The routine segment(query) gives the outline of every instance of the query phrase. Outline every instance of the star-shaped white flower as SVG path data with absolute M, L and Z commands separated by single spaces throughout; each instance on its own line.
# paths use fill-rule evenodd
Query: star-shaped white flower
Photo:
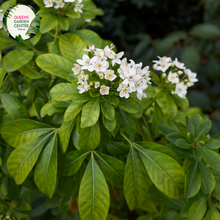
M 182 63 L 179 61 L 178 60 L 176 57 L 175 60 L 173 62 L 174 65 L 180 69 L 185 69 L 184 64 L 185 63 Z
M 114 70 L 107 70 L 103 73 L 105 74 L 105 79 L 110 80 L 108 81 L 112 81 L 117 77 L 114 73 Z
M 109 93 L 109 91 L 110 87 L 103 85 L 99 88 L 101 89 L 99 90 L 102 95 L 108 95 Z
M 62 8 L 65 6 L 65 3 L 61 0 L 57 1 L 56 0 L 56 5 L 54 7 L 55 9 Z
M 78 74 L 81 72 L 81 66 L 78 64 L 74 64 L 74 68 L 73 66 L 72 70 L 76 76 Z
M 179 78 L 178 79 L 178 74 L 174 72 L 173 74 L 173 72 L 169 72 L 168 78 L 168 82 L 169 81 L 173 83 L 176 83 L 177 82 Z
M 183 98 L 185 98 L 187 91 L 187 86 L 183 84 L 185 83 L 183 82 L 179 83 L 176 84 L 175 93 L 176 94 L 180 97 Z
M 197 73 L 192 73 L 192 72 L 188 74 L 189 80 L 189 81 L 193 83 L 198 81 L 197 77 L 196 79 Z
M 46 8 L 53 7 L 53 1 L 51 0 L 44 0 L 44 3 Z

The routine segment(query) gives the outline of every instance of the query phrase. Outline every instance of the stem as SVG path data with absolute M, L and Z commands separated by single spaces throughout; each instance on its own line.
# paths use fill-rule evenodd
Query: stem
M 129 144 L 131 144 L 131 142 L 122 132 L 120 133 Z
M 19 96 L 21 96 L 21 93 L 18 86 L 17 82 L 16 82 L 14 77 L 12 73 L 9 73 L 9 74 L 11 78 L 11 80 L 14 85 L 15 86 Z
M 54 38 L 54 43 L 56 40 L 58 35 L 59 29 L 59 23 L 56 28 L 56 30 Z

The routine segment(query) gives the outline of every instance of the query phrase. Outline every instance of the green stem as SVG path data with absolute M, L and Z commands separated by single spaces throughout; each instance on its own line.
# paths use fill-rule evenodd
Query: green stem
M 9 74 L 11 78 L 11 80 L 14 85 L 15 86 L 19 96 L 21 96 L 21 93 L 18 86 L 17 82 L 16 82 L 14 77 L 12 73 L 9 73 Z
M 59 28 L 59 23 L 56 28 L 56 30 L 54 38 L 54 43 L 58 37 L 56 36 L 58 36 Z
M 127 143 L 128 141 L 130 145 L 131 143 L 131 142 L 122 132 L 120 133 L 124 138 L 126 141 L 127 139 Z

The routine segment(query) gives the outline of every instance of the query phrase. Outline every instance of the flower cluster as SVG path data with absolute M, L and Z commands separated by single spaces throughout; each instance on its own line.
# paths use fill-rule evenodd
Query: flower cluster
M 75 6 L 74 11 L 77 12 L 83 13 L 82 9 L 84 5 L 80 3 L 82 3 L 82 0 L 44 0 L 45 7 L 49 8 L 50 7 L 54 7 L 56 9 L 60 8 L 64 8 L 65 7 L 65 3 L 70 3 L 68 2 L 75 3 Z
M 112 50 L 114 46 L 107 46 L 103 49 L 96 48 L 93 44 L 89 49 L 83 49 L 93 56 L 89 57 L 88 55 L 84 54 L 82 58 L 76 60 L 78 64 L 74 64 L 74 67 L 72 68 L 73 72 L 78 78 L 78 85 L 79 93 L 83 93 L 91 89 L 95 89 L 97 91 L 102 95 L 106 95 L 111 94 L 115 91 L 118 92 L 120 97 L 128 98 L 130 95 L 130 93 L 137 92 L 137 98 L 141 99 L 142 97 L 146 97 L 144 90 L 148 87 L 147 83 L 150 83 L 149 66 L 142 68 L 142 63 L 137 64 L 131 59 L 128 63 L 126 58 L 121 59 L 125 52 L 116 53 Z
M 2 13 L 3 11 L 4 10 L 0 9 L 0 29 L 2 29 L 3 25 L 3 19 L 4 15 Z
M 197 74 L 192 72 L 190 69 L 186 69 L 186 68 L 183 63 L 179 62 L 177 58 L 176 57 L 174 61 L 169 57 L 164 57 L 166 56 L 162 57 L 157 57 L 160 59 L 152 62 L 156 63 L 152 66 L 155 70 L 159 70 L 163 73 L 164 83 L 168 85 L 167 86 L 171 88 L 173 94 L 177 94 L 177 95 L 182 98 L 186 98 L 185 97 L 187 93 L 187 88 L 193 86 L 196 81 L 197 83 L 198 79 L 196 78 Z

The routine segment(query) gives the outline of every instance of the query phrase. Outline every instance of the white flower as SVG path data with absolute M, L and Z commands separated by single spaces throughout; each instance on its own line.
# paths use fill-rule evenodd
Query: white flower
M 53 1 L 51 0 L 44 0 L 44 3 L 46 8 L 53 7 Z
M 188 74 L 189 80 L 189 81 L 193 83 L 198 81 L 197 77 L 196 79 L 197 74 L 196 73 L 192 73 L 192 72 Z
M 164 72 L 169 68 L 171 64 L 165 61 L 161 61 L 160 64 L 161 65 L 157 67 L 157 70 L 160 70 Z
M 3 26 L 3 16 L 5 15 L 1 14 L 0 15 L 0 30 Z M 3 11 L 2 9 L 1 11 Z
M 79 92 L 80 94 L 84 92 L 89 90 L 90 87 L 91 86 L 86 83 L 83 83 L 76 88 L 80 90 Z
M 177 72 L 179 75 L 183 74 L 183 71 L 179 70 Z
M 90 19 L 85 19 L 86 22 L 89 23 L 93 20 Z
M 96 49 L 96 51 L 94 51 L 94 54 L 100 58 L 103 59 L 104 57 L 104 50 L 102 49 Z
M 143 100 L 141 99 L 146 97 L 148 96 L 144 93 L 140 94 L 142 93 L 137 93 L 137 97 L 139 100 Z
M 79 74 L 81 70 L 81 66 L 78 64 L 74 64 L 75 67 L 72 68 L 72 72 L 73 71 L 75 75 Z
M 74 2 L 76 0 L 64 0 L 64 2 Z
M 164 72 L 171 66 L 171 63 L 170 62 L 172 61 L 170 57 L 165 57 L 167 56 L 161 57 L 157 56 L 159 57 L 159 61 L 157 60 L 151 61 L 154 62 L 157 64 L 157 68 L 156 66 L 154 67 L 158 69 L 155 70 L 160 70 Z
M 92 65 L 93 65 L 95 70 L 98 72 L 105 72 L 109 66 L 109 62 L 105 61 L 102 61 L 102 59 L 98 57 L 93 57 L 91 60 Z M 97 58 L 96 59 L 93 63 L 92 61 L 93 58 Z
M 169 72 L 168 78 L 168 82 L 169 81 L 173 83 L 176 83 L 178 78 L 178 77 L 177 73 L 175 73 Z
M 100 82 L 95 82 L 95 88 L 101 87 L 100 86 Z
M 93 52 L 95 50 L 95 46 L 93 45 L 89 46 L 89 49 L 82 49 L 85 51 L 89 52 Z
M 99 77 L 100 79 L 104 79 L 104 74 L 103 73 L 99 73 Z
M 153 69 L 156 70 L 157 70 L 158 66 L 156 63 L 153 65 Z
M 124 52 L 123 51 L 117 54 L 114 53 L 114 51 L 112 51 L 112 56 L 110 57 L 112 60 L 112 66 L 116 65 L 114 64 L 116 63 L 121 64 L 121 60 L 120 59 L 124 54 Z
M 173 62 L 174 65 L 180 69 L 185 69 L 184 64 L 185 63 L 182 63 L 179 61 L 178 60 L 176 57 L 175 60 Z
M 82 9 L 84 5 L 82 4 L 79 3 L 81 2 L 77 2 L 77 4 L 75 6 L 74 11 L 77 12 L 83 13 Z
M 166 78 L 167 74 L 165 73 L 163 73 L 162 76 L 164 78 Z
M 91 72 L 94 71 L 95 67 L 94 67 L 93 63 L 96 61 L 97 57 L 93 57 L 91 60 L 88 55 L 84 54 L 82 58 L 82 60 L 78 59 L 77 58 L 76 62 L 83 66 L 80 68 L 83 69 L 87 69 Z
M 191 73 L 191 70 L 189 69 L 185 69 L 184 72 L 187 76 L 188 75 Z
M 129 83 L 130 87 L 134 87 L 135 86 L 135 82 L 136 82 L 142 78 L 143 77 L 139 74 L 136 74 L 136 69 L 134 68 L 130 68 L 129 71 L 124 73 L 126 78 L 125 79 L 122 83 L 125 85 L 128 85 Z
M 120 86 L 119 84 L 119 88 L 118 86 L 117 91 L 120 91 L 119 96 L 122 97 L 129 98 L 129 93 L 133 92 L 132 91 L 132 89 L 126 85 L 121 84 Z
M 85 74 L 84 76 L 83 74 L 83 80 L 87 81 L 89 79 L 89 75 Z
M 187 86 L 183 84 L 185 83 L 183 82 L 179 83 L 176 84 L 175 93 L 176 94 L 180 97 L 183 98 L 185 98 L 185 96 L 187 92 Z
M 187 87 L 190 87 L 194 85 L 194 83 L 192 82 L 188 82 L 186 83 Z
M 136 91 L 141 94 L 143 93 L 143 92 L 148 86 L 146 82 L 146 81 L 141 80 L 137 82 L 135 86 L 136 86 Z
M 114 70 L 106 70 L 104 74 L 105 74 L 105 79 L 112 81 L 117 77 L 114 73 Z
M 62 8 L 64 7 L 65 3 L 61 0 L 57 1 L 56 0 L 56 5 L 54 7 L 55 9 Z
M 103 85 L 99 88 L 101 89 L 99 90 L 102 95 L 108 95 L 109 93 L 109 91 L 110 87 Z

